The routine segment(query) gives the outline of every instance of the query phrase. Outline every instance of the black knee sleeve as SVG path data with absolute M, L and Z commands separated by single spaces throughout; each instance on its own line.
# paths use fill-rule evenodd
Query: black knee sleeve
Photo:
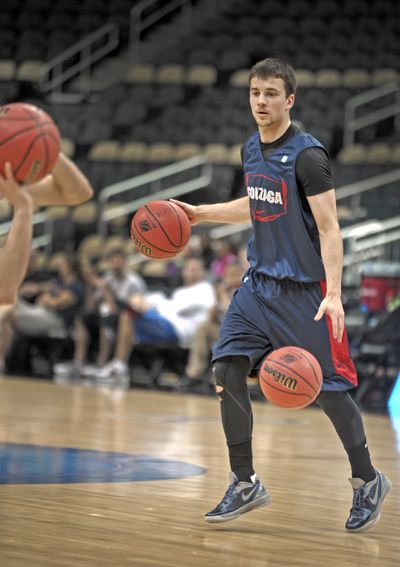
M 216 361 L 214 365 L 214 374 L 216 386 L 222 388 L 222 392 L 217 389 L 221 402 L 221 412 L 223 425 L 228 445 L 235 445 L 251 439 L 252 433 L 253 421 L 251 404 L 247 386 L 246 379 L 250 370 L 250 363 L 247 357 L 243 356 L 227 356 Z
M 316 400 L 319 406 L 321 407 L 332 422 L 342 442 L 345 449 L 359 445 L 365 440 L 365 432 L 360 411 L 347 391 L 327 391 L 320 394 Z

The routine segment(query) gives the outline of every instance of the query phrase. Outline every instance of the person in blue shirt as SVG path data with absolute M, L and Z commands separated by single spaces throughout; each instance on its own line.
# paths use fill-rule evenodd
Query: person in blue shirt
M 360 412 L 347 391 L 357 385 L 357 376 L 348 348 L 341 297 L 343 250 L 337 215 L 329 154 L 320 142 L 291 123 L 290 111 L 295 101 L 296 79 L 293 67 L 277 59 L 266 59 L 254 65 L 249 74 L 250 106 L 258 131 L 244 143 L 242 157 L 247 195 L 228 203 L 195 206 L 174 200 L 187 214 L 192 225 L 203 222 L 240 223 L 251 220 L 254 234 L 248 245 L 249 269 L 240 288 L 235 294 L 222 324 L 219 338 L 213 348 L 214 375 L 221 406 L 222 421 L 228 447 L 231 470 L 229 487 L 220 503 L 205 516 L 207 522 L 221 522 L 234 519 L 251 510 L 268 504 L 272 499 L 254 472 L 252 461 L 252 410 L 245 377 L 257 369 L 265 355 L 277 348 L 288 345 L 300 346 L 314 354 L 322 368 L 324 380 L 317 402 L 332 421 L 347 453 L 352 471 L 353 504 L 346 525 L 347 530 L 357 532 L 371 528 L 379 520 L 381 504 L 391 487 L 390 480 L 372 465 Z

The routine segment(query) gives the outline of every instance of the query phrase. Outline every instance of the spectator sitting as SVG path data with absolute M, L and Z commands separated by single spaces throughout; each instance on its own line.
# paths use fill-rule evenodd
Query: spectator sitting
M 216 257 L 211 263 L 210 269 L 213 276 L 218 280 L 222 278 L 224 272 L 225 266 L 237 262 L 237 256 L 232 249 L 231 243 L 227 240 L 221 240 L 215 242 Z
M 79 264 L 75 256 L 65 256 L 60 259 L 58 268 L 59 277 L 46 282 L 30 284 L 32 293 L 34 292 L 33 285 L 38 287 L 36 297 L 33 304 L 20 299 L 7 316 L 6 324 L 10 325 L 12 330 L 17 332 L 13 334 L 13 339 L 10 343 L 6 359 L 8 372 L 24 373 L 28 370 L 25 366 L 30 358 L 30 343 L 33 338 L 53 338 L 66 339 L 72 327 L 75 316 L 79 311 L 84 294 L 84 284 L 81 277 Z M 31 370 L 29 362 L 29 372 Z
M 18 300 L 22 299 L 30 303 L 34 303 L 38 294 L 44 291 L 45 287 L 49 285 L 49 281 L 52 276 L 52 273 L 40 266 L 39 260 L 39 256 L 36 250 L 32 249 L 26 276 L 18 291 Z M 13 334 L 13 329 L 12 322 L 15 306 L 10 305 L 2 307 L 0 315 L 0 374 L 5 370 L 5 359 Z
M 66 255 L 60 261 L 58 269 L 59 277 L 53 281 L 36 284 L 39 292 L 33 305 L 23 300 L 18 302 L 13 311 L 14 328 L 25 336 L 34 337 L 65 337 L 72 326 L 74 319 L 80 308 L 84 294 L 84 284 L 81 277 L 79 261 L 72 255 Z M 46 290 L 40 293 L 40 289 Z
M 210 352 L 213 344 L 218 338 L 220 325 L 225 312 L 231 301 L 233 293 L 241 286 L 244 270 L 240 263 L 226 265 L 224 271 L 222 280 L 216 284 L 217 304 L 212 308 L 208 320 L 199 325 L 191 343 L 189 354 L 188 363 L 185 370 L 187 381 L 186 385 L 189 389 L 194 386 L 202 383 L 207 369 L 210 365 Z
M 120 316 L 118 338 L 114 360 L 98 372 L 97 376 L 104 379 L 112 376 L 124 375 L 128 374 L 128 362 L 134 344 L 146 344 L 169 343 L 188 348 L 199 325 L 206 321 L 216 301 L 214 286 L 205 279 L 205 274 L 203 260 L 196 258 L 186 258 L 182 272 L 183 285 L 175 290 L 169 299 L 161 294 L 154 294 L 146 297 L 140 294 L 134 294 L 130 299 L 130 309 L 123 312 Z
M 144 293 L 146 289 L 146 284 L 141 276 L 126 268 L 126 260 L 124 252 L 120 249 L 112 249 L 108 256 L 109 268 L 102 277 L 91 267 L 85 271 L 85 276 L 90 292 L 85 311 L 75 319 L 75 338 L 74 361 L 56 364 L 54 368 L 55 374 L 71 374 L 76 377 L 81 375 L 90 376 L 95 375 L 98 369 L 103 367 L 110 357 L 117 335 L 119 317 L 121 310 L 127 308 L 129 299 L 134 293 Z M 96 364 L 85 364 L 88 360 L 88 354 L 91 338 L 94 334 L 99 336 L 99 346 Z

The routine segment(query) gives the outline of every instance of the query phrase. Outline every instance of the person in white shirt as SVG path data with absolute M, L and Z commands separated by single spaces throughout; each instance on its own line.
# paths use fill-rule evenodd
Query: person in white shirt
M 98 377 L 105 378 L 115 375 L 124 375 L 128 373 L 128 362 L 134 344 L 159 344 L 166 343 L 188 348 L 194 336 L 199 325 L 205 322 L 216 302 L 215 289 L 211 282 L 206 280 L 203 261 L 198 258 L 187 258 L 182 271 L 184 285 L 176 289 L 168 299 L 160 293 L 151 295 L 135 294 L 129 299 L 130 309 L 120 314 L 118 337 L 114 359 L 99 372 Z

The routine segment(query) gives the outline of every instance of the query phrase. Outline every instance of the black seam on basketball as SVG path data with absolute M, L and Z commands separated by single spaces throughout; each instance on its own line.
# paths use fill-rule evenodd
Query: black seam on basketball
M 17 166 L 14 171 L 14 175 L 18 173 L 20 169 L 23 165 L 25 161 L 29 155 L 32 148 L 36 141 L 41 138 L 41 135 L 38 135 L 37 137 L 32 140 L 26 151 L 24 155 Z
M 31 142 L 24 155 L 22 159 L 14 171 L 14 174 L 17 174 L 20 169 L 27 158 L 33 146 L 39 139 L 43 138 L 47 134 L 38 134 Z
M 281 393 L 293 396 L 303 396 L 307 398 L 307 399 L 311 399 L 313 397 L 310 395 L 305 393 L 289 391 L 288 389 L 283 390 L 271 384 L 262 377 L 261 378 L 264 384 L 265 384 L 272 389 L 273 389 Z
M 177 248 L 180 247 L 172 241 L 157 218 L 148 206 L 149 205 L 144 205 L 144 207 L 147 211 L 150 214 L 161 229 L 167 239 L 171 244 L 173 246 Z
M 167 201 L 166 203 L 173 211 L 179 223 L 180 235 L 180 236 L 179 240 L 180 244 L 176 246 L 182 246 L 182 240 L 183 232 L 181 219 L 176 209 L 176 206 L 175 206 Z
M 297 376 L 302 380 L 316 393 L 318 392 L 313 385 L 309 383 L 307 379 L 302 376 L 299 373 L 294 370 L 289 366 L 285 364 L 280 362 L 279 360 L 274 359 L 270 361 L 281 366 L 287 370 L 291 372 Z
M 313 366 L 307 356 L 301 352 L 297 351 L 290 351 L 293 355 L 297 355 L 302 357 L 305 361 L 306 360 L 313 372 L 317 383 L 318 381 L 318 377 Z M 323 375 L 322 378 L 323 380 Z M 322 369 L 321 370 L 322 372 Z
M 175 255 L 177 251 L 175 250 L 166 250 L 157 246 L 156 246 L 144 237 L 141 234 L 140 228 L 138 226 L 135 219 L 135 215 L 133 218 L 133 220 L 135 228 L 140 235 L 141 235 L 140 238 L 144 241 L 150 246 L 162 252 Z
M 32 127 L 27 128 L 23 130 L 20 130 L 9 137 L 0 141 L 0 146 L 7 143 L 15 138 L 16 138 L 21 135 L 26 134 L 26 133 L 37 129 L 37 125 L 33 125 Z M 0 121 L 0 126 L 1 124 L 1 119 Z M 49 134 L 45 133 L 47 134 L 45 135 L 51 135 Z

